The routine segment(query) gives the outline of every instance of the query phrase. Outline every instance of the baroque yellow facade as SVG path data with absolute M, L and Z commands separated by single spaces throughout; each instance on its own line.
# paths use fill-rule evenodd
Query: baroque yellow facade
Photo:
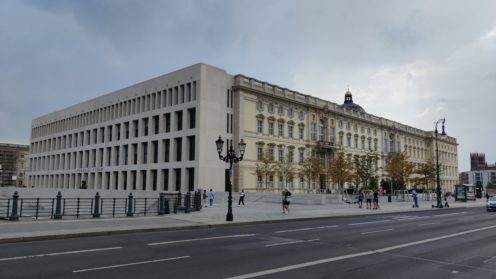
M 367 113 L 362 107 L 353 102 L 352 93 L 348 90 L 345 94 L 344 104 L 339 104 L 277 86 L 241 75 L 235 75 L 233 83 L 233 91 L 236 104 L 235 122 L 237 127 L 234 132 L 247 143 L 245 158 L 238 166 L 235 173 L 235 190 L 245 189 L 247 191 L 279 191 L 287 186 L 290 190 L 297 192 L 320 192 L 336 190 L 337 186 L 331 180 L 324 176 L 310 185 L 303 177 L 296 175 L 291 181 L 276 173 L 266 179 L 257 175 L 254 171 L 257 163 L 264 155 L 276 161 L 289 161 L 297 164 L 312 154 L 316 154 L 324 163 L 328 163 L 337 147 L 342 147 L 348 155 L 363 155 L 371 150 L 379 154 L 377 177 L 380 179 L 388 177 L 384 169 L 389 154 L 397 152 L 405 152 L 412 163 L 419 164 L 435 161 L 435 135 L 433 131 L 426 131 Z M 445 191 L 452 191 L 458 180 L 458 159 L 456 138 L 448 136 L 438 138 L 441 188 Z

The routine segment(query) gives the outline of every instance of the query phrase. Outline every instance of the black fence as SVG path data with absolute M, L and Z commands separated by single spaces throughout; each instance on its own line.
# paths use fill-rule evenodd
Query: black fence
M 157 198 L 134 198 L 131 192 L 126 198 L 102 198 L 97 192 L 94 198 L 63 198 L 60 191 L 55 198 L 21 198 L 16 191 L 12 198 L 0 199 L 0 219 L 15 221 L 21 218 L 32 218 L 37 219 L 41 218 L 62 219 L 63 217 L 78 218 L 88 218 L 136 216 L 159 215 L 174 213 L 181 211 L 187 213 L 194 211 L 200 211 L 202 207 L 201 200 L 201 193 L 197 191 L 193 192 L 170 194 L 160 193 Z

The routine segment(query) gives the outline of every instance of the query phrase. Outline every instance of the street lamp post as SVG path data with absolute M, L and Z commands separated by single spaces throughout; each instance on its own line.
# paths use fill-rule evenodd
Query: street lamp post
M 233 163 L 237 163 L 243 160 L 244 153 L 245 153 L 246 144 L 242 138 L 238 144 L 240 156 L 236 156 L 236 153 L 233 148 L 232 144 L 228 146 L 226 152 L 226 156 L 222 156 L 223 146 L 224 142 L 220 135 L 217 141 L 215 141 L 218 154 L 219 154 L 219 159 L 225 162 L 229 162 L 229 179 L 228 184 L 229 182 L 228 210 L 226 217 L 226 221 L 233 221 L 232 204 L 232 189 Z
M 283 151 L 281 165 L 281 175 L 283 180 L 283 184 L 284 188 L 287 188 L 287 180 L 285 176 L 285 164 L 285 147 L 287 147 L 283 144 L 281 147 Z M 283 190 L 285 189 L 280 189 Z
M 446 136 L 444 123 L 445 125 L 445 118 L 442 118 L 435 122 L 435 132 L 434 130 L 435 136 L 435 141 L 436 165 L 436 177 L 437 175 L 436 182 L 436 186 L 437 204 L 435 207 L 439 208 L 443 208 L 441 193 L 440 176 L 439 156 L 438 145 L 438 127 L 439 123 L 442 123 L 442 131 L 441 136 Z

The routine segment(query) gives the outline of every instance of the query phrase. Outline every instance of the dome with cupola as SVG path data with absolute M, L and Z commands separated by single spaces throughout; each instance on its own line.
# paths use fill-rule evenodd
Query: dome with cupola
M 353 102 L 353 100 L 352 93 L 348 90 L 345 94 L 345 100 L 343 104 L 341 106 L 344 108 L 360 112 L 365 113 L 366 113 L 364 109 L 359 105 Z

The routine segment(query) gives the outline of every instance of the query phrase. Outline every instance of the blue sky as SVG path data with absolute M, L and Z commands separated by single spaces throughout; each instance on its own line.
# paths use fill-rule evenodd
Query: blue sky
M 459 140 L 459 170 L 469 170 L 469 152 L 485 152 L 490 164 L 496 161 L 495 145 L 496 127 L 493 123 L 496 98 L 496 1 L 436 1 L 318 1 L 314 0 L 302 1 L 220 1 L 96 0 L 74 1 L 53 0 L 35 1 L 0 1 L 0 142 L 29 143 L 31 119 L 159 75 L 200 62 L 226 69 L 231 74 L 242 74 L 341 104 L 348 85 L 353 93 L 354 101 L 364 107 L 367 112 L 426 130 L 432 130 L 437 119 L 446 117 L 446 132 Z

